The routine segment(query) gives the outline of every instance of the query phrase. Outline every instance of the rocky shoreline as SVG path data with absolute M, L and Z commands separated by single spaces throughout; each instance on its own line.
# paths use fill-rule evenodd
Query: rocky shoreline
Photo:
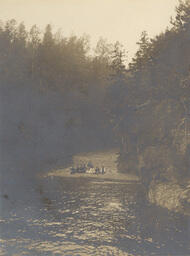
M 161 183 L 151 184 L 148 193 L 148 199 L 151 203 L 161 207 L 166 208 L 171 211 L 182 214 L 190 216 L 190 182 L 184 185 L 183 186 L 173 182 L 164 182 L 166 183 Z

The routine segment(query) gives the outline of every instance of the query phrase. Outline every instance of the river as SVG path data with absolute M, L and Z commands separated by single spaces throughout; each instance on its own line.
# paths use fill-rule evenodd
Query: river
M 104 181 L 94 178 L 86 178 L 58 177 L 53 177 L 39 178 L 35 185 L 31 183 L 20 190 L 20 195 L 14 198 L 15 195 L 4 195 L 1 201 L 0 236 L 0 255 L 22 256 L 20 255 L 41 256 L 50 255 L 79 256 L 83 255 L 90 256 L 112 255 L 117 256 L 121 255 L 132 256 L 149 256 L 153 255 L 160 256 L 186 256 L 190 255 L 189 219 L 152 205 L 146 202 L 143 190 L 140 184 L 133 182 Z

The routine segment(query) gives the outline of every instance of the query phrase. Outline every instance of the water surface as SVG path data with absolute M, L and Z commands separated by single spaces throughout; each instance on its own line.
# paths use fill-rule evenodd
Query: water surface
M 143 255 L 149 256 L 153 255 L 160 256 L 170 255 L 185 256 L 190 255 L 189 222 L 189 218 L 170 213 L 166 210 L 151 205 L 146 202 L 144 192 L 140 184 L 110 181 L 106 182 L 92 178 L 71 178 L 49 177 L 48 178 L 39 180 L 35 185 L 25 186 L 17 200 L 12 200 L 10 194 L 8 198 L 2 198 L 3 211 L 1 209 L 0 230 L 1 255 L 35 255 L 55 255 L 74 256 L 85 255 L 89 256 L 114 255 L 128 255 L 132 256 Z

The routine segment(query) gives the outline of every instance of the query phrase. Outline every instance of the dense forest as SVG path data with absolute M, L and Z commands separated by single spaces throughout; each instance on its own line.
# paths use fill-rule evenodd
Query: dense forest
M 4 174 L 21 171 L 24 175 L 67 164 L 71 159 L 72 155 L 81 151 L 104 149 L 112 147 L 115 143 L 114 137 L 107 113 L 106 108 L 105 96 L 113 69 L 114 62 L 117 58 L 114 54 L 118 55 L 120 50 L 120 45 L 117 41 L 114 45 L 107 43 L 106 40 L 100 39 L 94 51 L 94 57 L 90 52 L 90 47 L 88 37 L 84 36 L 79 38 L 73 35 L 67 38 L 62 36 L 60 32 L 53 33 L 51 25 L 47 25 L 44 32 L 41 32 L 35 24 L 28 32 L 23 23 L 19 24 L 14 20 L 10 20 L 0 24 L 0 65 L 1 123 L 1 168 Z
M 149 38 L 146 32 L 143 32 L 138 43 L 139 49 L 129 66 L 127 78 L 120 88 L 120 94 L 119 101 L 121 105 L 117 111 L 115 122 L 119 136 L 121 139 L 121 149 L 118 161 L 121 171 L 135 171 L 147 185 L 153 180 L 157 181 L 169 181 L 174 180 L 180 182 L 185 181 L 190 174 L 189 162 L 190 122 L 190 103 L 189 99 L 190 93 L 190 53 L 190 1 L 180 1 L 179 5 L 176 9 L 176 15 L 175 19 L 171 19 L 171 29 L 167 28 L 165 31 L 154 38 Z
M 23 23 L 19 24 L 14 20 L 0 23 L 0 109 L 1 125 L 0 129 L 1 139 L 1 167 L 4 173 L 29 173 L 66 164 L 72 155 L 81 151 L 85 151 L 119 147 L 118 167 L 121 172 L 138 174 L 145 184 L 149 184 L 153 180 L 175 180 L 182 182 L 190 176 L 189 160 L 190 148 L 190 100 L 190 1 L 181 1 L 176 9 L 176 17 L 170 21 L 172 26 L 154 38 L 149 38 L 147 33 L 143 31 L 138 44 L 139 48 L 131 62 L 126 66 L 126 52 L 123 46 L 118 42 L 112 44 L 103 39 L 99 40 L 96 47 L 93 51 L 90 47 L 90 42 L 87 36 L 79 37 L 75 36 L 65 37 L 59 32 L 53 33 L 49 24 L 43 33 L 35 24 L 28 32 Z

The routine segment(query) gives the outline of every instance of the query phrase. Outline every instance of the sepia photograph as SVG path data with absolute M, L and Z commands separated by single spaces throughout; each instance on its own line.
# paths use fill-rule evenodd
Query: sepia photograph
M 0 256 L 190 256 L 190 0 L 0 0 Z

